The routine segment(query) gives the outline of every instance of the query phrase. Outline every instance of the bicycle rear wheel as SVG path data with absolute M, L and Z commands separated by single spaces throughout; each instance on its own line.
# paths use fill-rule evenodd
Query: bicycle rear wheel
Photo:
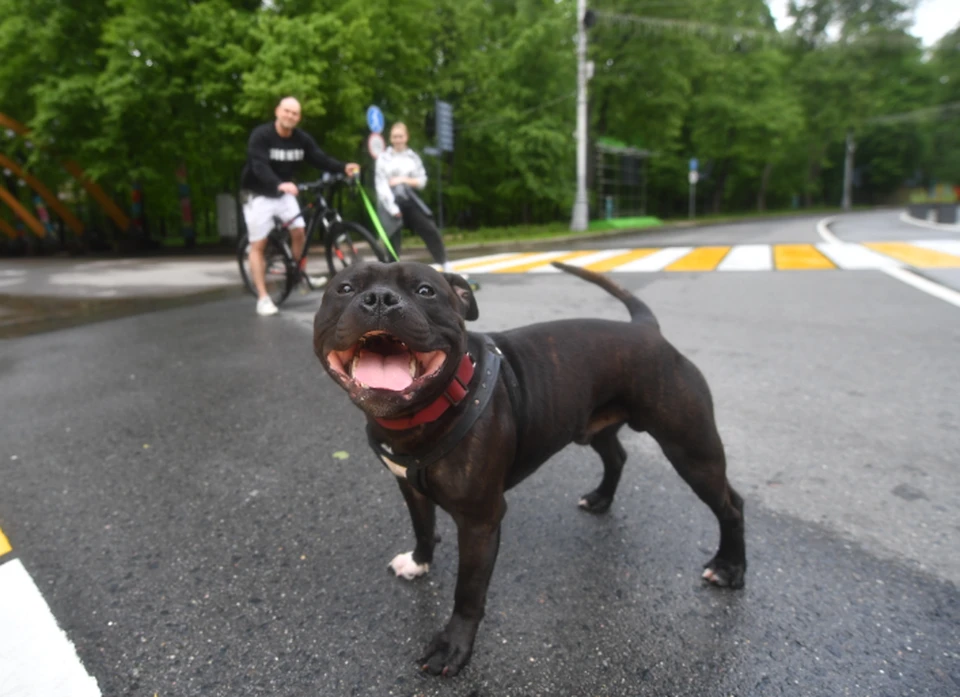
M 264 254 L 265 262 L 265 283 L 267 292 L 275 305 L 279 306 L 289 295 L 295 283 L 295 277 L 292 259 L 288 255 L 281 244 L 272 235 L 268 238 Z M 256 297 L 258 293 L 254 284 L 248 256 L 249 248 L 248 236 L 244 234 L 238 242 L 238 262 L 246 290 Z
M 326 242 L 326 259 L 332 276 L 346 267 L 361 261 L 386 261 L 386 254 L 380 242 L 367 230 L 358 224 L 351 222 L 342 221 L 335 224 L 329 231 Z

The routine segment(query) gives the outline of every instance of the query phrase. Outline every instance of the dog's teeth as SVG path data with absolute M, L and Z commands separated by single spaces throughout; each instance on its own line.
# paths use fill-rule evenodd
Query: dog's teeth
M 411 354 L 410 358 L 409 367 L 409 372 L 411 377 L 414 378 L 416 377 L 417 369 L 417 361 L 415 356 Z

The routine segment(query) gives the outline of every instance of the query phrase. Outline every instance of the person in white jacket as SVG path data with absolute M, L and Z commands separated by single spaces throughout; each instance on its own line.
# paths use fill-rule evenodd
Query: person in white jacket
M 445 271 L 453 271 L 446 254 L 441 234 L 434 221 L 432 212 L 415 192 L 426 187 L 427 177 L 421 158 L 407 145 L 409 137 L 406 125 L 402 122 L 395 122 L 390 131 L 390 146 L 376 159 L 375 176 L 378 215 L 394 249 L 399 257 L 404 224 L 423 239 L 434 260 Z

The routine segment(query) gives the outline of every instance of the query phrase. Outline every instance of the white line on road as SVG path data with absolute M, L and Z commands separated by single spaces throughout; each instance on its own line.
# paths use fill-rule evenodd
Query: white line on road
M 609 250 L 603 250 L 564 262 L 568 265 L 578 267 L 582 267 L 599 262 L 630 251 L 627 249 L 611 249 Z M 547 264 L 546 266 L 538 267 L 531 270 L 530 273 L 561 273 L 561 270 Z
M 767 244 L 747 244 L 734 246 L 716 269 L 720 271 L 743 271 L 772 270 L 773 266 L 772 259 L 772 247 Z
M 921 291 L 945 301 L 960 308 L 960 293 L 951 289 L 920 276 L 912 271 L 894 266 L 887 266 L 879 269 L 888 275 Z M 845 244 L 830 231 L 829 226 L 836 218 L 829 217 L 819 221 L 816 225 L 818 233 L 827 243 L 836 245 Z
M 908 284 L 915 288 L 947 302 L 955 306 L 960 307 L 960 293 L 951 289 L 920 276 L 909 270 L 900 268 L 884 268 L 880 270 L 896 279 Z
M 825 242 L 815 245 L 821 252 L 840 268 L 848 270 L 859 270 L 880 269 L 888 267 L 898 267 L 902 266 L 898 261 L 855 243 L 838 242 L 838 243 Z
M 17 558 L 0 565 L 0 659 L 0 697 L 49 697 L 55 695 L 78 697 L 101 697 L 101 692 L 95 679 L 86 672 L 66 634 L 58 627 L 54 617 L 33 581 Z
M 924 240 L 911 242 L 913 245 L 934 251 L 960 256 L 960 241 L 950 240 Z
M 665 267 L 685 256 L 694 248 L 687 246 L 685 247 L 669 247 L 661 249 L 650 255 L 622 265 L 610 270 L 613 272 L 654 272 L 663 270 Z

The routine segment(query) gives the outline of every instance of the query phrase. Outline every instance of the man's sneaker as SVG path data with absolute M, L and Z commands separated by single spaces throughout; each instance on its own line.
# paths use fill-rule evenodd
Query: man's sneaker
M 268 297 L 263 297 L 258 299 L 256 309 L 258 315 L 263 316 L 268 316 L 278 314 L 278 309 L 271 299 Z
M 314 289 L 319 289 L 323 287 L 327 284 L 328 280 L 327 275 L 318 275 L 316 276 L 309 276 L 310 282 Z

